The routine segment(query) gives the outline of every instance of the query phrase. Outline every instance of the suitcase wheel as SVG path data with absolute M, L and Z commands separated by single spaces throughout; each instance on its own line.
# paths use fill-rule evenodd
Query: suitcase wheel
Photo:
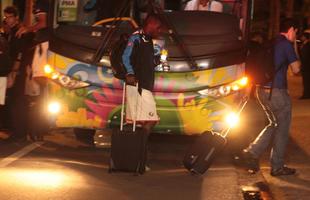
M 190 172 L 191 175 L 193 176 L 202 175 L 193 169 L 191 169 Z

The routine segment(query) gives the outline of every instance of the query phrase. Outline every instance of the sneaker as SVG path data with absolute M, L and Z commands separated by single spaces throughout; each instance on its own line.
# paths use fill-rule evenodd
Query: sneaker
M 247 150 L 243 150 L 241 155 L 243 160 L 243 162 L 249 173 L 253 174 L 259 171 L 259 159 L 255 158 L 253 154 Z
M 281 176 L 290 175 L 294 175 L 296 173 L 296 169 L 287 167 L 285 166 L 282 167 L 276 170 L 272 170 L 270 174 L 273 176 Z

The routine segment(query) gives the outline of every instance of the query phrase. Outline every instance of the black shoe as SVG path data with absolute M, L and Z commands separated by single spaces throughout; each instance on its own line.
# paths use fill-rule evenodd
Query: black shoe
M 241 155 L 243 160 L 243 162 L 249 173 L 253 174 L 259 171 L 259 159 L 255 158 L 254 155 L 247 150 L 243 150 Z
M 296 173 L 296 169 L 287 167 L 285 166 L 282 167 L 276 170 L 272 170 L 270 174 L 273 176 L 281 176 L 290 175 L 294 175 Z

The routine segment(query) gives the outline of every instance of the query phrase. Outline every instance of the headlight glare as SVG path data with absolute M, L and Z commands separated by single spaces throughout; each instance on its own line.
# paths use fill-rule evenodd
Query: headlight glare
M 56 72 L 52 73 L 50 77 L 52 77 L 50 78 L 54 80 L 58 78 L 59 78 L 60 74 L 59 72 Z
M 239 85 L 235 84 L 232 86 L 232 90 L 234 91 L 238 91 L 240 89 Z
M 247 77 L 243 77 L 240 79 L 231 83 L 220 86 L 209 88 L 198 91 L 199 94 L 216 98 L 229 95 L 230 94 L 233 92 L 239 91 L 239 90 L 244 88 L 247 85 L 248 79 Z
M 238 84 L 241 86 L 246 86 L 248 82 L 248 76 L 247 78 L 246 76 L 238 80 Z
M 45 74 L 49 75 L 50 74 L 55 71 L 54 70 L 50 65 L 47 64 L 44 66 L 44 70 Z
M 51 114 L 55 114 L 59 113 L 59 112 L 61 108 L 61 106 L 59 102 L 53 101 L 55 102 L 50 102 L 48 105 L 48 110 Z
M 232 127 L 236 127 L 238 125 L 239 121 L 239 117 L 236 113 L 232 112 L 230 113 L 226 116 L 225 120 L 228 125 L 228 126 L 232 128 Z

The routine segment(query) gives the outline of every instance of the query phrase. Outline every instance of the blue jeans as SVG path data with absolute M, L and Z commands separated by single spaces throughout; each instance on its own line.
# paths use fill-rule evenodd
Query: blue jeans
M 263 109 L 269 122 L 250 146 L 248 147 L 248 151 L 258 158 L 268 147 L 272 141 L 272 149 L 270 158 L 272 170 L 276 170 L 284 166 L 284 158 L 285 152 L 289 138 L 289 132 L 291 120 L 291 109 L 292 111 L 291 101 L 290 97 L 286 89 L 282 89 L 274 88 L 272 91 L 272 96 L 270 100 L 269 99 L 270 90 L 257 87 L 256 92 L 256 97 L 259 103 Z

